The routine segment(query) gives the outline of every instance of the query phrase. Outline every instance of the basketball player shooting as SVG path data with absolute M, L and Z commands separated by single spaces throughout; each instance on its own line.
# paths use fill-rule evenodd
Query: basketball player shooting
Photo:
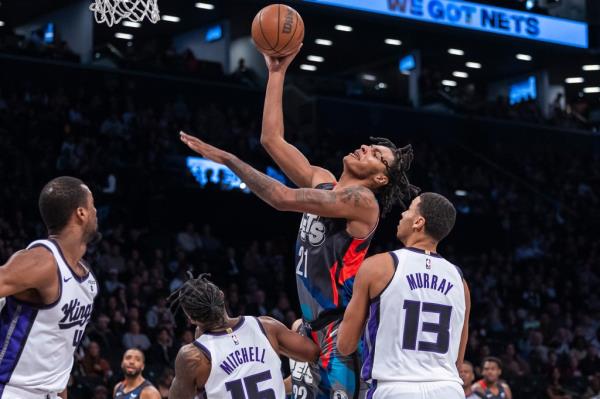
M 412 147 L 397 148 L 391 141 L 382 138 L 374 139 L 374 145 L 364 145 L 343 158 L 343 172 L 339 181 L 327 170 L 311 165 L 303 155 L 283 138 L 282 94 L 284 74 L 296 53 L 280 60 L 268 59 L 270 74 L 263 119 L 262 143 L 287 176 L 300 188 L 292 189 L 256 170 L 233 155 L 208 144 L 195 137 L 181 133 L 181 140 L 193 150 L 204 157 L 227 166 L 260 198 L 278 210 L 303 212 L 296 248 L 296 279 L 306 333 L 321 347 L 321 354 L 318 364 L 312 364 L 312 383 L 292 382 L 302 385 L 302 390 L 307 392 L 306 398 L 356 398 L 359 393 L 359 353 L 341 357 L 335 350 L 335 330 L 351 297 L 354 277 L 367 251 L 381 213 L 385 215 L 395 203 L 401 204 L 414 196 L 417 189 L 410 185 L 406 174 L 413 158 Z
M 242 316 L 234 318 L 229 317 L 225 308 L 224 293 L 215 285 L 201 275 L 188 281 L 177 291 L 173 293 L 170 299 L 175 306 L 180 306 L 192 324 L 197 326 L 197 337 L 194 342 L 181 348 L 175 361 L 175 376 L 170 391 L 169 397 L 179 399 L 192 399 L 199 390 L 208 398 L 229 398 L 233 399 L 256 398 L 273 399 L 286 398 L 281 366 L 280 354 L 299 361 L 313 361 L 318 357 L 319 349 L 311 340 L 292 331 L 279 322 L 269 317 L 260 317 Z
M 89 243 L 99 240 L 96 213 L 92 193 L 81 180 L 71 177 L 59 177 L 46 184 L 39 197 L 39 209 L 49 234 L 48 239 L 35 241 L 25 249 L 17 252 L 0 269 L 0 297 L 7 299 L 0 313 L 0 398 L 7 399 L 67 398 L 67 384 L 73 364 L 73 354 L 83 336 L 84 331 L 92 313 L 94 299 L 98 292 L 97 283 L 90 269 L 82 260 Z
M 433 193 L 424 193 L 413 200 L 409 208 L 403 213 L 397 229 L 397 238 L 404 244 L 404 248 L 391 252 L 379 254 L 365 260 L 356 277 L 353 296 L 347 308 L 338 333 L 337 347 L 340 353 L 349 354 L 355 351 L 363 333 L 366 346 L 361 374 L 361 378 L 369 383 L 368 399 L 392 398 L 399 399 L 465 399 L 464 393 L 458 371 L 463 361 L 468 337 L 468 326 L 470 307 L 470 292 L 460 269 L 436 253 L 439 242 L 449 234 L 455 223 L 456 211 L 451 202 L 441 195 Z

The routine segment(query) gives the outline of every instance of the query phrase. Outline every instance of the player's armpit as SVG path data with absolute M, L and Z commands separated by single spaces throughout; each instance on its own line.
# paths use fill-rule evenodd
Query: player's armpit
M 201 352 L 192 345 L 189 344 L 182 347 L 178 353 L 175 362 L 175 377 L 172 383 L 169 393 L 169 397 L 180 399 L 193 399 L 196 393 L 198 388 L 202 388 L 206 382 L 210 373 L 210 363 L 207 364 L 207 360 Z
M 294 360 L 304 362 L 310 362 L 314 361 L 318 358 L 320 351 L 319 347 L 310 339 L 295 332 L 290 330 L 280 322 L 270 317 L 259 317 L 259 321 L 263 326 L 268 334 L 276 338 L 279 353 Z
M 52 283 L 52 278 L 57 278 L 57 267 L 52 253 L 46 249 L 41 247 L 27 250 L 18 251 L 2 266 L 0 266 L 0 297 L 4 297 L 16 294 L 29 289 L 41 289 Z

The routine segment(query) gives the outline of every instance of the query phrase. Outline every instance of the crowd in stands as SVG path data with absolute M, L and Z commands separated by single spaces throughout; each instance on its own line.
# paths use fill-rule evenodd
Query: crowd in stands
M 168 295 L 185 281 L 187 272 L 209 272 L 225 292 L 230 315 L 270 315 L 289 325 L 299 317 L 293 275 L 293 243 L 299 217 L 282 218 L 275 210 L 267 209 L 249 194 L 200 189 L 182 165 L 186 151 L 176 137 L 180 129 L 202 134 L 207 141 L 224 147 L 256 165 L 268 165 L 267 157 L 260 148 L 260 102 L 243 101 L 243 94 L 228 102 L 215 102 L 201 96 L 182 96 L 165 81 L 155 98 L 136 93 L 135 83 L 108 79 L 93 88 L 49 82 L 43 88 L 26 81 L 3 82 L 0 98 L 0 263 L 35 239 L 46 235 L 35 206 L 40 189 L 52 176 L 75 175 L 87 182 L 95 194 L 103 240 L 86 255 L 102 286 L 92 320 L 78 352 L 69 387 L 69 398 L 110 398 L 113 386 L 121 378 L 120 361 L 125 348 L 138 347 L 146 353 L 146 374 L 166 399 L 173 376 L 173 360 L 180 346 L 194 340 L 192 326 L 166 302 Z M 482 359 L 493 354 L 504 362 L 502 378 L 511 386 L 515 398 L 600 398 L 600 243 L 595 239 L 600 231 L 600 148 L 597 137 L 574 137 L 566 133 L 554 139 L 548 137 L 494 136 L 465 144 L 440 141 L 428 135 L 400 135 L 390 137 L 400 143 L 412 141 L 416 156 L 411 179 L 425 190 L 440 192 L 453 200 L 459 212 L 457 229 L 440 249 L 441 254 L 462 267 L 471 289 L 473 306 L 467 355 L 480 376 Z M 345 132 L 322 128 L 318 134 L 288 127 L 289 139 L 316 163 L 339 173 L 342 156 L 353 148 L 338 138 Z M 235 203 L 248 212 L 268 215 L 264 225 L 251 230 L 243 220 L 229 220 L 226 208 L 210 208 L 211 201 Z M 394 237 L 398 211 L 381 225 L 371 248 L 371 254 L 397 247 Z M 164 204 L 180 204 L 182 191 L 196 197 L 194 217 Z M 347 140 L 365 140 L 367 133 Z
M 421 72 L 419 83 L 422 100 L 420 106 L 459 114 L 529 122 L 565 128 L 590 130 L 597 133 L 600 128 L 600 105 L 596 99 L 586 97 L 581 93 L 566 100 L 562 94 L 556 96 L 550 104 L 542 106 L 535 98 L 511 104 L 508 98 L 502 95 L 491 101 L 486 95 L 484 84 L 469 83 L 452 88 L 442 84 L 444 77 L 434 65 L 426 65 Z M 131 42 L 121 49 L 109 44 L 95 47 L 92 63 L 97 65 L 132 70 L 150 71 L 244 85 L 255 89 L 264 86 L 264 81 L 250 68 L 245 65 L 244 59 L 231 60 L 239 65 L 232 74 L 227 74 L 218 62 L 200 60 L 191 50 L 177 51 L 169 38 L 147 40 L 139 43 Z M 407 93 L 406 89 L 380 89 L 377 82 L 366 82 L 357 78 L 328 76 L 309 76 L 297 80 L 304 90 L 317 94 L 356 97 L 390 102 L 405 106 L 412 106 L 408 96 L 398 93 Z M 44 33 L 41 29 L 28 36 L 19 35 L 6 30 L 0 32 L 0 52 L 79 63 L 81 57 L 73 52 L 57 31 L 50 42 L 44 41 Z

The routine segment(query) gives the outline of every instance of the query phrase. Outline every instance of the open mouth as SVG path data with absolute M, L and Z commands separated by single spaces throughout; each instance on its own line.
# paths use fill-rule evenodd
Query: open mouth
M 358 149 L 357 151 L 353 151 L 355 152 L 348 154 L 360 160 L 360 158 L 358 154 Z

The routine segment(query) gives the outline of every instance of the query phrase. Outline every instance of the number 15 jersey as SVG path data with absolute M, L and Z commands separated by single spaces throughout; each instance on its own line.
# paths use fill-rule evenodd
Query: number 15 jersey
M 285 398 L 285 388 L 281 371 L 281 359 L 271 345 L 263 326 L 257 318 L 241 316 L 237 325 L 228 331 L 216 332 L 206 332 L 193 343 L 211 361 L 211 369 L 209 377 L 204 386 L 204 398 L 209 399 L 274 399 Z
M 466 307 L 462 274 L 456 266 L 436 254 L 413 248 L 404 248 L 390 253 L 395 263 L 395 272 L 388 285 L 379 296 L 371 301 L 364 337 L 366 347 L 364 361 L 361 373 L 363 379 L 371 382 L 372 386 L 380 382 L 414 382 L 447 381 L 462 384 L 455 363 L 458 357 Z

